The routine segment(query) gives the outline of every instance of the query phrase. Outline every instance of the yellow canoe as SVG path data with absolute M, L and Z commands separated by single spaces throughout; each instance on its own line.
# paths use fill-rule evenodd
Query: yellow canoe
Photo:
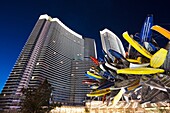
M 154 27 L 153 25 L 151 29 L 157 31 L 158 32 L 170 40 L 170 31 L 167 30 L 160 26 L 156 25 L 154 25 Z
M 153 54 L 151 54 L 137 42 L 132 38 L 129 36 L 128 32 L 124 32 L 123 35 L 123 36 L 130 45 L 132 46 L 139 52 L 146 57 L 150 59 L 151 59 L 152 55 Z
M 129 59 L 127 58 L 128 61 L 132 63 L 139 63 L 140 65 L 141 61 L 137 59 Z
M 135 74 L 139 75 L 144 74 L 151 74 L 162 73 L 165 71 L 162 69 L 148 68 L 127 68 L 123 69 L 118 69 L 117 72 L 119 74 Z
M 164 62 L 166 58 L 168 51 L 165 49 L 161 48 L 160 50 L 155 53 L 152 57 L 150 61 L 150 66 L 156 68 L 160 67 Z
M 113 101 L 112 102 L 114 107 L 117 103 L 118 103 L 122 96 L 122 95 L 127 91 L 123 88 L 122 87 L 118 94 L 114 97 Z
M 86 95 L 89 97 L 93 97 L 95 96 L 99 97 L 97 96 L 102 96 L 107 94 L 111 92 L 110 88 L 106 88 L 106 89 L 99 90 L 92 92 Z
M 104 79 L 99 75 L 97 75 L 88 71 L 87 70 L 87 74 L 94 77 L 98 79 Z

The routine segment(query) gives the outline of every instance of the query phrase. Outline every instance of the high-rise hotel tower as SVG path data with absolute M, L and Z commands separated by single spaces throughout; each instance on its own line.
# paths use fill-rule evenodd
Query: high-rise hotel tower
M 82 84 L 82 80 L 86 78 L 84 74 L 89 68 L 93 64 L 89 57 L 92 56 L 97 57 L 96 49 L 96 45 L 94 39 L 86 38 L 82 38 L 82 36 L 76 33 L 63 24 L 60 20 L 56 18 L 52 18 L 47 15 L 41 15 L 38 20 L 24 47 L 21 52 L 5 85 L 1 93 L 0 98 L 0 110 L 4 110 L 13 109 L 19 108 L 20 97 L 22 96 L 21 89 L 29 87 L 38 85 L 42 80 L 46 78 L 53 88 L 53 92 L 52 93 L 54 101 L 58 102 L 62 102 L 64 104 L 75 105 L 82 104 L 85 96 L 89 91 L 88 87 Z

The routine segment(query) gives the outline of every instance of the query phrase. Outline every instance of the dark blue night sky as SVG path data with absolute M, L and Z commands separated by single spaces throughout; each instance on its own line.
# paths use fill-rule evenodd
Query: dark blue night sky
M 101 47 L 100 36 L 99 31 L 107 28 L 115 33 L 122 40 L 124 45 L 126 46 L 129 44 L 122 38 L 121 34 L 125 31 L 127 31 L 131 34 L 141 31 L 140 30 L 147 14 L 154 14 L 154 24 L 157 24 L 170 30 L 170 9 L 169 5 L 168 0 L 162 0 L 158 2 L 157 0 L 133 0 L 133 2 L 129 0 L 1 0 L 0 3 L 0 92 L 3 87 L 15 62 L 21 51 L 34 26 L 40 15 L 47 14 L 53 18 L 56 17 L 60 19 L 64 24 L 74 31 L 80 34 L 85 37 L 93 38 L 96 40 L 98 51 L 99 52 L 98 56 L 101 56 Z M 161 42 L 165 42 L 168 41 L 164 38 L 161 38 Z

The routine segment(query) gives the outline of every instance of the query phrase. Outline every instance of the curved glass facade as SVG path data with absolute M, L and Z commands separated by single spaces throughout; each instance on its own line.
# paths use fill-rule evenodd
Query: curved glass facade
M 74 105 L 79 104 L 83 104 L 83 100 L 86 93 L 90 91 L 87 86 L 82 85 L 82 81 L 84 78 L 84 72 L 88 70 L 92 63 L 89 57 L 90 55 L 96 57 L 96 52 L 95 41 L 92 39 L 84 38 L 80 35 L 71 30 L 67 27 L 59 20 L 56 18 L 52 18 L 47 15 L 41 15 L 34 28 L 23 49 L 20 54 L 12 71 L 1 93 L 0 100 L 0 108 L 5 109 L 12 109 L 19 108 L 20 96 L 22 96 L 21 89 L 25 87 L 35 87 L 39 84 L 45 79 L 52 85 L 53 89 L 52 95 L 55 102 L 60 102 L 64 104 Z M 88 44 L 91 48 L 84 46 Z

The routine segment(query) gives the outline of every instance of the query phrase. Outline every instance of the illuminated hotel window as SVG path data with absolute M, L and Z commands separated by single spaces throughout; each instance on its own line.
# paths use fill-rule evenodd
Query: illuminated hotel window
M 78 67 L 75 68 L 78 69 Z
M 53 53 L 56 54 L 56 52 Z
M 71 74 L 71 76 L 74 76 L 74 74 Z
M 39 63 L 38 61 L 36 65 L 39 65 Z
M 53 42 L 54 43 L 55 43 L 54 39 Z
M 32 76 L 32 80 L 36 77 Z
M 62 64 L 63 64 L 63 61 L 59 62 Z
M 5 96 L 6 96 L 6 94 L 2 95 Z

